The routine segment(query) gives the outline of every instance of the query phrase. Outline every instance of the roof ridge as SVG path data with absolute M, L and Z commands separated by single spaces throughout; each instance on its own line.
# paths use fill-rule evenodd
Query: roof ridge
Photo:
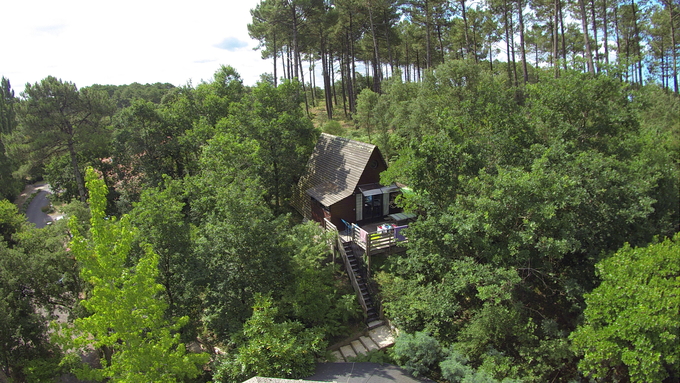
M 327 136 L 328 139 L 335 140 L 345 141 L 346 143 L 353 144 L 366 147 L 368 149 L 372 149 L 376 148 L 376 145 L 355 140 L 344 137 L 332 135 L 327 133 L 323 133 L 320 135 L 325 136 Z

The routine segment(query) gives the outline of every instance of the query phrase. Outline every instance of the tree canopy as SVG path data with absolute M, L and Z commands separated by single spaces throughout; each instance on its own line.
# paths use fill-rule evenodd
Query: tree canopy
M 629 380 L 633 382 L 643 382 L 662 381 L 669 377 L 680 376 L 680 351 L 677 346 L 680 335 L 680 298 L 677 294 L 680 288 L 680 241 L 680 233 L 671 238 L 645 247 L 632 247 L 627 244 L 610 257 L 597 264 L 597 272 L 602 280 L 600 285 L 585 296 L 587 307 L 584 312 L 586 320 L 571 336 L 576 350 L 584 356 L 578 367 L 587 375 L 598 379 L 615 380 Z
M 389 166 L 381 181 L 409 186 L 395 202 L 417 218 L 402 233 L 409 239 L 404 251 L 377 255 L 371 262 L 371 287 L 376 289 L 384 315 L 401 333 L 393 350 L 366 358 L 400 364 L 415 374 L 440 381 L 531 382 L 584 380 L 659 381 L 677 379 L 677 311 L 675 256 L 680 225 L 680 99 L 670 88 L 670 47 L 664 48 L 662 74 L 639 73 L 638 33 L 648 39 L 644 17 L 652 14 L 658 27 L 676 7 L 633 3 L 497 2 L 338 2 L 263 2 L 252 14 L 259 20 L 252 26 L 268 56 L 283 60 L 284 79 L 265 74 L 255 86 L 246 86 L 234 67 L 220 66 L 211 80 L 176 88 L 167 84 L 85 87 L 48 77 L 15 97 L 8 82 L 3 82 L 2 137 L 8 168 L 0 170 L 3 193 L 15 197 L 20 184 L 43 178 L 53 187 L 52 206 L 68 217 L 39 230 L 24 223 L 23 207 L 0 200 L 0 369 L 14 381 L 40 381 L 71 371 L 91 380 L 150 381 L 243 381 L 255 375 L 303 378 L 327 355 L 326 346 L 350 335 L 360 324 L 362 313 L 342 266 L 329 247 L 335 238 L 314 222 L 306 223 L 287 205 L 321 130 L 378 145 Z M 304 78 L 302 62 L 322 61 L 324 97 Z M 617 65 L 607 64 L 602 39 L 620 43 Z M 83 367 L 79 353 L 95 347 L 102 368 Z M 349 117 L 341 123 L 331 109 L 346 105 Z M 497 48 L 505 43 L 510 63 L 498 61 Z M 513 51 L 527 63 L 511 63 Z M 85 185 L 77 175 L 88 167 Z M 666 43 L 666 28 L 655 41 Z M 621 35 L 600 38 L 602 31 Z

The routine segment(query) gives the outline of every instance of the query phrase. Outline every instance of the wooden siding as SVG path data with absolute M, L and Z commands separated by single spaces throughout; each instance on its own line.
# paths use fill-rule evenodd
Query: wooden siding
M 374 151 L 369 159 L 361 176 L 358 181 L 357 185 L 362 185 L 376 183 L 380 183 L 380 174 L 388 168 L 383 158 L 381 153 L 377 147 Z M 374 169 L 370 165 L 372 161 L 376 161 L 377 165 Z
M 332 220 L 335 224 L 339 223 L 341 218 L 351 222 L 355 220 L 355 207 L 345 203 L 345 199 L 353 197 L 358 184 L 379 182 L 379 174 L 387 168 L 385 161 L 375 145 L 360 142 L 323 133 L 320 138 L 308 163 L 306 172 L 301 178 L 291 199 L 291 204 L 304 218 L 312 219 L 312 205 L 310 196 L 314 198 L 324 205 L 330 207 Z M 377 165 L 374 169 L 370 165 L 371 161 L 376 161 Z
M 341 220 L 343 219 L 348 222 L 356 222 L 356 214 L 355 210 L 356 202 L 356 198 L 354 194 L 346 198 L 331 206 L 331 222 L 335 225 L 341 230 L 345 230 L 345 226 Z

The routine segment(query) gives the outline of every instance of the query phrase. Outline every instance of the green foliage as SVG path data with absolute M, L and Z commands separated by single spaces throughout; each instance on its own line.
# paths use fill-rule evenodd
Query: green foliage
M 348 362 L 353 363 L 377 363 L 379 364 L 394 363 L 392 357 L 384 350 L 372 350 L 364 354 L 359 354 L 355 357 L 348 358 Z
M 318 137 L 319 133 L 301 107 L 301 84 L 296 81 L 285 81 L 277 87 L 267 81 L 257 83 L 251 95 L 243 100 L 236 117 L 238 121 L 231 124 L 230 128 L 233 133 L 255 140 L 258 144 L 257 154 L 259 161 L 257 170 L 262 180 L 265 192 L 265 200 L 277 214 L 286 210 L 292 193 L 292 186 L 296 185 L 304 170 Z
M 163 106 L 140 100 L 134 100 L 130 106 L 117 113 L 114 124 L 116 130 L 114 135 L 115 155 L 115 164 L 122 165 L 117 168 L 117 177 L 127 184 L 133 181 L 145 185 L 160 186 L 164 174 L 176 178 L 183 176 L 187 165 L 183 146 L 180 140 L 187 126 L 176 126 L 169 121 Z M 136 180 L 137 177 L 143 177 L 143 180 Z
M 74 200 L 69 203 L 61 206 L 58 208 L 63 214 L 64 219 L 58 220 L 53 226 L 57 227 L 63 224 L 68 225 L 68 221 L 75 221 L 77 226 L 82 230 L 82 234 L 88 238 L 90 225 L 91 213 L 88 205 L 84 202 Z M 66 227 L 65 232 L 69 231 Z
M 468 376 L 474 373 L 474 369 L 466 365 L 469 361 L 466 357 L 455 350 L 451 350 L 447 358 L 440 363 L 441 374 L 444 379 L 451 383 L 461 383 Z
M 371 132 L 375 130 L 377 123 L 377 117 L 374 109 L 378 101 L 378 94 L 369 89 L 363 89 L 357 98 L 357 111 L 354 117 L 357 124 L 365 129 L 368 135 L 369 141 L 371 137 Z
M 631 93 L 617 80 L 603 75 L 594 79 L 573 73 L 529 86 L 520 99 L 482 69 L 468 64 L 449 62 L 427 76 L 416 92 L 407 92 L 397 82 L 379 99 L 387 104 L 377 110 L 404 109 L 401 127 L 396 128 L 389 141 L 398 152 L 389 170 L 383 174 L 383 183 L 398 181 L 409 185 L 415 191 L 402 197 L 401 204 L 420 216 L 408 229 L 408 254 L 391 262 L 393 268 L 379 275 L 385 313 L 399 328 L 410 333 L 426 330 L 446 347 L 455 343 L 472 364 L 498 378 L 520 378 L 527 381 L 577 378 L 576 357 L 569 348 L 567 336 L 577 325 L 583 310 L 583 294 L 595 288 L 594 267 L 603 254 L 617 250 L 626 240 L 634 245 L 646 245 L 654 235 L 675 233 L 678 218 L 677 157 L 666 120 L 656 122 L 658 129 L 638 123 Z M 398 94 L 388 103 L 392 91 L 411 95 L 401 101 Z
M 444 358 L 445 354 L 437 340 L 425 332 L 416 332 L 415 334 L 403 333 L 397 337 L 394 347 L 391 351 L 391 357 L 401 366 L 414 376 L 427 376 L 433 371 Z
M 52 196 L 55 200 L 66 203 L 78 198 L 78 188 L 73 171 L 71 168 L 71 161 L 69 153 L 50 158 L 42 170 L 45 181 L 49 184 L 51 189 L 57 191 Z M 82 156 L 78 156 L 80 164 L 86 163 L 86 161 Z M 79 165 L 79 171 L 82 172 L 84 168 Z
M 34 286 L 31 279 L 31 275 L 25 272 L 30 271 L 36 272 L 33 267 L 28 267 L 31 262 L 24 253 L 18 250 L 8 248 L 4 241 L 0 241 L 0 366 L 5 375 L 13 379 L 20 379 L 23 375 L 23 369 L 28 361 L 49 356 L 51 352 L 46 333 L 45 318 L 38 313 L 38 304 L 33 299 L 31 290 Z
M 583 356 L 578 368 L 588 376 L 599 379 L 639 382 L 661 382 L 669 376 L 680 377 L 680 350 L 677 345 L 680 339 L 680 298 L 677 293 L 680 289 L 680 233 L 671 238 L 645 247 L 634 248 L 627 244 L 612 256 L 597 264 L 602 283 L 590 293 L 585 295 L 587 307 L 584 311 L 586 322 L 571 335 L 575 349 Z
M 14 95 L 14 91 L 11 87 L 9 80 L 2 76 L 0 83 L 0 199 L 4 198 L 12 200 L 21 192 L 22 182 L 13 176 L 13 172 L 17 170 L 18 166 L 17 162 L 12 158 L 7 156 L 6 149 L 6 136 L 15 130 L 17 123 L 15 107 L 19 100 Z
M 140 84 L 136 82 L 128 85 L 103 85 L 95 84 L 87 88 L 97 91 L 105 91 L 115 104 L 118 109 L 122 109 L 130 106 L 134 101 L 139 99 L 157 104 L 160 104 L 164 96 L 169 92 L 176 88 L 174 85 L 167 83 Z
M 537 84 L 528 86 L 528 102 L 531 108 L 532 120 L 538 134 L 546 143 L 551 144 L 557 141 L 566 141 L 570 143 L 570 149 L 580 150 L 593 149 L 605 154 L 619 154 L 621 139 L 638 130 L 639 124 L 633 113 L 627 93 L 623 91 L 621 82 L 610 76 L 598 76 L 594 78 L 586 78 L 582 73 L 568 72 L 559 79 L 546 79 Z
M 26 382 L 35 383 L 54 383 L 56 378 L 68 373 L 70 369 L 75 364 L 62 364 L 62 359 L 59 355 L 46 358 L 39 358 L 33 359 L 27 362 L 23 369 L 23 374 L 24 372 Z
M 165 299 L 168 304 L 168 314 L 172 317 L 177 316 L 194 315 L 198 305 L 198 298 L 192 288 L 192 282 L 196 274 L 200 272 L 196 261 L 192 256 L 191 227 L 185 214 L 185 208 L 183 186 L 182 181 L 173 181 L 168 178 L 163 188 L 150 188 L 143 191 L 139 202 L 135 203 L 130 215 L 131 223 L 137 229 L 134 246 L 139 249 L 143 248 L 144 243 L 150 244 L 155 252 L 159 257 L 158 265 L 159 269 L 158 282 L 163 285 Z M 144 254 L 141 250 L 138 254 Z
M 245 94 L 245 89 L 243 85 L 241 77 L 233 67 L 222 65 L 215 73 L 212 82 L 200 84 L 195 91 L 196 102 L 199 106 L 200 112 L 205 118 L 210 125 L 215 126 L 219 120 L 230 114 L 232 105 L 241 101 Z
M 12 246 L 17 243 L 13 238 L 13 236 L 24 228 L 25 224 L 25 219 L 18 211 L 16 206 L 8 200 L 0 200 L 0 232 L 1 238 L 8 246 Z
M 356 300 L 356 296 L 350 291 L 339 291 L 334 275 L 336 271 L 335 265 L 329 261 L 329 246 L 330 234 L 326 232 L 317 224 L 313 222 L 294 226 L 287 235 L 286 241 L 280 245 L 287 247 L 292 255 L 291 262 L 292 281 L 287 286 L 282 299 L 285 314 L 302 322 L 307 327 L 316 327 L 324 329 L 324 333 L 330 336 L 335 336 L 343 332 L 350 320 L 357 319 L 361 313 L 361 309 Z
M 90 192 L 89 201 L 92 215 L 89 240 L 83 237 L 75 221 L 71 221 L 70 226 L 73 236 L 69 247 L 81 266 L 80 272 L 83 279 L 92 289 L 81 303 L 89 315 L 76 319 L 72 325 L 63 326 L 56 338 L 65 349 L 81 350 L 93 347 L 103 352 L 102 369 L 94 369 L 84 366 L 77 371 L 80 378 L 101 380 L 106 378 L 115 381 L 174 381 L 185 377 L 192 378 L 200 373 L 199 366 L 207 362 L 207 354 L 188 354 L 175 332 L 188 322 L 188 317 L 169 320 L 165 318 L 166 303 L 156 297 L 165 290 L 156 280 L 158 273 L 158 256 L 146 245 L 144 255 L 131 267 L 126 266 L 135 232 L 127 215 L 119 220 L 105 218 L 107 188 L 92 169 L 87 170 L 87 185 Z
M 18 100 L 15 96 L 14 91 L 12 88 L 9 80 L 3 76 L 0 82 L 0 134 L 10 134 L 15 129 L 17 124 L 15 106 Z
M 254 293 L 281 292 L 289 276 L 289 255 L 283 247 L 279 246 L 287 224 L 285 217 L 275 218 L 267 206 L 261 202 L 264 191 L 257 173 L 257 142 L 230 134 L 218 133 L 204 148 L 200 162 L 202 171 L 187 184 L 191 209 L 189 213 L 193 224 L 197 227 L 192 238 L 195 257 L 203 271 L 194 278 L 194 283 L 203 289 L 203 322 L 213 335 L 223 342 L 233 333 L 240 332 L 243 324 L 251 314 Z
M 340 122 L 336 120 L 330 120 L 325 123 L 324 123 L 322 128 L 323 132 L 333 135 L 339 136 L 343 136 L 345 134 L 345 130 L 342 126 Z
M 16 130 L 12 133 L 8 149 L 12 156 L 21 162 L 21 175 L 31 175 L 41 166 L 45 165 L 48 159 L 62 155 L 69 155 L 70 166 L 81 201 L 85 201 L 86 196 L 79 157 L 91 153 L 101 154 L 108 144 L 109 136 L 102 119 L 113 115 L 113 106 L 104 93 L 86 89 L 78 90 L 74 83 L 64 82 L 50 76 L 37 83 L 27 85 L 17 112 L 19 124 Z
M 12 242 L 7 242 L 0 237 L 0 369 L 11 379 L 19 381 L 29 378 L 41 370 L 40 376 L 54 377 L 54 371 L 37 368 L 44 363 L 58 362 L 59 350 L 49 343 L 46 324 L 57 310 L 68 313 L 74 303 L 74 298 L 79 290 L 75 262 L 69 258 L 64 246 L 65 231 L 63 226 L 53 225 L 43 229 L 35 229 L 25 224 L 25 218 L 16 211 L 16 207 L 7 201 L 0 201 L 0 226 Z
M 463 319 L 471 315 L 470 311 L 486 304 L 495 305 L 505 305 L 511 298 L 515 285 L 519 282 L 519 278 L 514 271 L 480 264 L 469 258 L 451 262 L 449 272 L 436 273 L 428 267 L 436 267 L 438 261 L 444 263 L 445 259 L 434 254 L 431 259 L 433 264 L 423 264 L 413 257 L 399 261 L 399 268 L 405 268 L 408 263 L 412 267 L 411 272 L 422 276 L 416 279 L 405 278 L 404 276 L 392 276 L 386 273 L 380 273 L 377 278 L 383 290 L 385 312 L 402 331 L 414 333 L 423 329 L 442 339 L 451 339 L 460 331 Z
M 213 378 L 215 382 L 242 382 L 254 376 L 273 377 L 293 379 L 303 378 L 313 374 L 316 366 L 316 357 L 322 353 L 326 346 L 321 333 L 318 329 L 306 329 L 298 322 L 289 321 L 277 323 L 276 318 L 278 311 L 271 298 L 257 295 L 251 318 L 245 324 L 243 330 L 243 341 L 234 355 L 230 355 L 220 360 Z

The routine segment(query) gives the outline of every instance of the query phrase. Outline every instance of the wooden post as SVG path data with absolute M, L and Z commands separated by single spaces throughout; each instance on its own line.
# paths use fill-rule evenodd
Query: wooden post
M 371 259 L 370 252 L 367 251 L 367 278 L 370 279 L 371 277 Z
M 371 247 L 371 237 L 370 233 L 366 233 L 366 249 L 365 254 L 366 258 L 367 270 L 367 278 L 370 278 L 370 267 Z

